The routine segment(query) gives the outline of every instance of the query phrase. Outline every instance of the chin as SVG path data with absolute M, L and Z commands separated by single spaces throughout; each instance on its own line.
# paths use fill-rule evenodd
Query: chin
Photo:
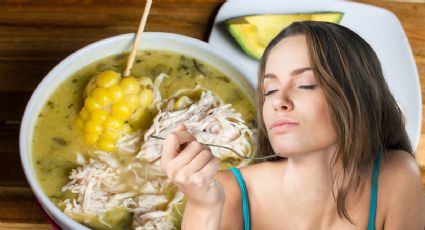
M 287 133 L 283 135 L 277 135 L 269 136 L 269 140 L 272 147 L 275 152 L 278 153 L 290 152 L 297 151 L 303 149 L 303 146 L 300 141 L 303 138 L 298 136 L 300 135 L 288 135 L 288 133 Z
M 282 142 L 277 145 L 276 146 L 272 144 L 273 149 L 276 154 L 278 154 L 283 157 L 288 157 L 305 152 L 306 151 L 297 146 L 294 146 L 288 143 L 282 143 Z

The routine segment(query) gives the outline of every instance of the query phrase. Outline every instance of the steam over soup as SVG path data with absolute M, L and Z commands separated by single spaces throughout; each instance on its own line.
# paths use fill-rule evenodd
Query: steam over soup
M 179 123 L 184 123 L 198 141 L 228 146 L 246 155 L 252 155 L 255 132 L 255 110 L 249 99 L 234 82 L 207 64 L 186 56 L 164 51 L 145 51 L 138 54 L 133 69 L 131 78 L 122 78 L 119 73 L 123 71 L 127 55 L 123 54 L 108 57 L 89 65 L 66 80 L 51 96 L 38 116 L 33 142 L 33 163 L 39 183 L 48 197 L 66 214 L 80 223 L 95 229 L 179 229 L 185 201 L 183 195 L 167 178 L 159 166 L 162 140 L 150 138 L 151 134 L 164 137 Z M 248 161 L 239 159 L 234 153 L 222 148 L 211 147 L 213 154 L 220 159 L 222 168 L 245 165 Z M 122 90 L 121 96 L 114 97 L 116 90 Z M 112 124 L 109 120 L 119 122 Z

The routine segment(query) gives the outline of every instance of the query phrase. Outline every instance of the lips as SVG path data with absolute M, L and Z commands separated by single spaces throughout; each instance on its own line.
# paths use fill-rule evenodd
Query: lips
M 300 123 L 290 120 L 286 119 L 282 119 L 280 120 L 275 121 L 270 125 L 269 129 L 272 130 L 281 130 L 290 128 L 298 125 Z

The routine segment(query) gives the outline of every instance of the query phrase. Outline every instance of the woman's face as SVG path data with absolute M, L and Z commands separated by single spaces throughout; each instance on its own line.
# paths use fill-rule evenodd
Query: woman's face
M 271 51 L 268 57 L 265 68 L 264 87 L 265 100 L 263 107 L 263 116 L 269 139 L 272 146 L 275 152 L 283 156 L 289 156 L 293 154 L 311 152 L 325 149 L 336 143 L 336 135 L 332 125 L 324 95 L 320 87 L 316 81 L 309 60 L 306 40 L 304 35 L 298 35 L 285 38 L 276 45 Z

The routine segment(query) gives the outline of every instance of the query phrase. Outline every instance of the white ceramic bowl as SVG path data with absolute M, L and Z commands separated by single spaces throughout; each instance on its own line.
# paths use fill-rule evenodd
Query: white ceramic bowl
M 88 228 L 71 219 L 52 203 L 45 194 L 37 181 L 32 162 L 32 142 L 34 130 L 37 120 L 37 116 L 50 96 L 60 84 L 73 74 L 87 65 L 108 56 L 121 53 L 129 50 L 134 39 L 134 34 L 123 34 L 96 42 L 81 49 L 69 56 L 52 69 L 37 87 L 32 96 L 26 108 L 23 118 L 20 131 L 20 155 L 23 168 L 28 182 L 38 200 L 47 213 L 58 225 L 64 229 L 88 229 Z M 240 86 L 252 102 L 254 102 L 255 86 L 256 79 L 248 79 L 249 73 L 243 66 L 229 56 L 223 51 L 205 42 L 192 38 L 176 34 L 152 32 L 146 32 L 142 35 L 139 50 L 162 50 L 171 51 L 192 57 L 207 63 L 213 67 L 218 69 Z

